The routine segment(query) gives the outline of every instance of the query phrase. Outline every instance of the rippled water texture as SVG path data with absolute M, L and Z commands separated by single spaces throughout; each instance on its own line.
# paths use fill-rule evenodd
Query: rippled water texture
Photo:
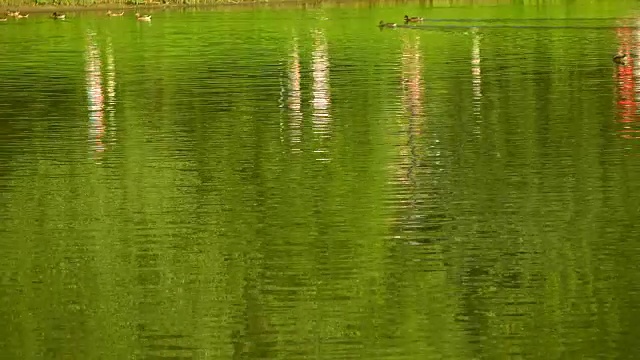
M 153 10 L 151 23 L 137 22 L 129 9 L 124 17 L 108 18 L 101 12 L 69 13 L 67 21 L 53 21 L 44 14 L 0 23 L 0 253 L 0 354 L 10 359 L 413 359 L 639 359 L 640 233 L 640 130 L 638 114 L 640 58 L 618 66 L 611 59 L 616 52 L 636 53 L 640 39 L 635 10 L 624 3 L 575 1 L 557 6 L 428 7 L 348 5 L 299 8 L 222 8 L 211 10 Z M 403 14 L 432 20 L 403 28 Z M 397 29 L 377 29 L 379 20 L 401 22 Z

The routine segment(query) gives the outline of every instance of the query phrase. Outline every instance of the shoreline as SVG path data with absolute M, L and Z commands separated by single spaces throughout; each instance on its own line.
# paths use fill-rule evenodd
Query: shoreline
M 217 2 L 213 0 L 206 0 L 202 3 L 177 3 L 182 2 L 190 0 L 150 0 L 150 3 L 133 4 L 121 2 L 119 3 L 94 3 L 89 5 L 75 4 L 66 4 L 62 5 L 44 4 L 39 5 L 32 3 L 0 6 L 0 18 L 6 18 L 8 10 L 21 12 L 23 14 L 43 14 L 57 12 L 74 13 L 108 11 L 140 11 L 192 9 L 211 9 L 253 7 L 294 7 L 298 6 L 305 7 L 316 7 L 326 5 L 334 5 L 339 6 L 348 4 L 373 5 L 385 4 L 402 5 L 412 4 L 430 8 L 443 7 L 452 7 L 464 5 L 472 5 L 476 6 L 480 3 L 475 0 L 459 0 L 452 4 L 450 0 L 331 0 L 224 0 Z M 481 4 L 492 6 L 510 4 L 512 0 L 480 0 Z M 174 3 L 163 3 L 159 1 L 177 1 Z
M 21 5 L 6 5 L 0 9 L 0 17 L 6 17 L 6 10 L 18 11 L 24 14 L 39 14 L 57 12 L 73 13 L 80 12 L 85 12 L 135 10 L 139 10 L 146 9 L 150 10 L 179 9 L 215 8 L 230 7 L 253 6 L 266 6 L 273 5 L 277 6 L 288 5 L 314 4 L 323 3 L 320 1 L 279 0 L 275 1 L 233 1 L 204 4 L 176 4 L 178 3 L 164 4 L 159 3 L 143 4 L 105 3 L 101 4 L 81 5 L 33 5 L 29 4 Z

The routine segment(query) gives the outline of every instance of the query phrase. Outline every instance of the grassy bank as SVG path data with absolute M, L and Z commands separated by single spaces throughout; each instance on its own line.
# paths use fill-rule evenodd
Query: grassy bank
M 491 6 L 496 5 L 554 5 L 584 3 L 584 5 L 594 7 L 594 0 L 456 0 L 326 0 L 0 0 L 0 16 L 2 18 L 6 10 L 19 10 L 23 13 L 43 13 L 55 11 L 99 11 L 140 8 L 166 8 L 189 7 L 246 6 L 260 5 L 289 7 L 294 6 L 316 6 L 349 4 L 351 6 L 368 6 L 385 4 L 402 6 L 417 4 L 427 7 L 455 7 L 473 5 Z M 614 3 L 611 1 L 603 0 L 597 7 L 607 7 L 607 3 Z M 627 3 L 633 0 L 621 0 L 617 2 Z
M 549 3 L 557 3 L 557 0 L 441 0 L 421 0 L 417 1 L 395 0 L 293 0 L 96 0 L 0 0 L 0 13 L 4 13 L 5 9 L 19 9 L 24 12 L 36 13 L 54 11 L 80 11 L 122 9 L 140 7 L 160 8 L 167 7 L 204 7 L 226 5 L 255 5 L 260 4 L 283 5 L 317 5 L 327 3 L 339 4 L 343 3 L 353 4 L 360 3 L 364 5 L 387 4 L 398 4 L 419 3 L 426 6 L 445 7 L 468 5 L 526 4 L 531 2 L 538 3 L 542 2 Z
M 18 9 L 25 13 L 32 13 L 56 11 L 84 11 L 97 10 L 120 9 L 144 7 L 153 8 L 193 6 L 209 6 L 225 4 L 241 4 L 258 3 L 259 1 L 218 0 L 212 1 L 184 0 L 163 0 L 159 1 L 129 0 L 95 1 L 89 0 L 5 0 L 0 2 L 0 7 L 2 14 L 6 8 L 11 10 Z

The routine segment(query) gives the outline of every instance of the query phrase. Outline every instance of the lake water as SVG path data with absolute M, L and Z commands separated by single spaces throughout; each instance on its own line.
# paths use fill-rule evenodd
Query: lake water
M 577 1 L 551 6 L 430 7 L 417 5 L 332 5 L 291 8 L 224 8 L 208 10 L 154 10 L 152 23 L 137 22 L 129 10 L 122 18 L 107 18 L 103 12 L 68 14 L 67 21 L 54 21 L 43 15 L 0 23 L 0 351 L 7 359 L 638 359 L 640 325 L 640 58 L 618 66 L 611 59 L 618 52 L 635 52 L 640 42 L 640 20 L 631 5 Z M 377 29 L 380 20 L 401 22 L 405 14 L 433 19 L 413 28 Z

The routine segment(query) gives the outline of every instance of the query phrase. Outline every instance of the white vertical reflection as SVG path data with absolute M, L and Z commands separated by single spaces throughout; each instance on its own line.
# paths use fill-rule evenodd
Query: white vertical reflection
M 115 65 L 113 52 L 113 48 L 111 43 L 111 39 L 108 38 L 106 48 L 106 85 L 105 83 L 106 91 L 106 110 L 108 115 L 110 119 L 113 119 L 115 115 L 116 101 L 116 94 Z M 113 121 L 111 121 L 109 126 L 110 132 L 114 132 Z
M 302 118 L 303 118 L 301 110 L 301 93 L 300 84 L 301 80 L 299 52 L 298 47 L 297 38 L 294 37 L 293 42 L 292 52 L 290 56 L 288 76 L 289 86 L 289 90 L 287 102 L 287 106 L 289 110 L 289 120 L 291 151 L 296 152 L 301 151 L 300 146 L 302 131 Z
M 103 137 L 105 132 L 104 115 L 104 99 L 101 74 L 101 63 L 99 50 L 93 34 L 88 34 L 88 43 L 86 55 L 86 80 L 88 101 L 89 127 L 89 136 L 94 152 L 98 155 L 104 151 Z
M 472 32 L 472 51 L 471 56 L 472 78 L 473 100 L 473 114 L 480 115 L 480 110 L 482 94 L 481 88 L 482 86 L 480 50 L 480 43 L 481 37 L 478 33 L 478 29 L 473 27 Z
M 329 160 L 327 150 L 322 146 L 322 142 L 331 135 L 331 130 L 330 125 L 331 120 L 329 111 L 331 102 L 329 84 L 329 67 L 328 48 L 326 38 L 322 30 L 316 30 L 314 33 L 314 40 L 312 56 L 312 74 L 313 78 L 312 89 L 312 105 L 313 109 L 312 116 L 312 128 L 313 132 L 320 144 L 314 151 L 320 155 L 317 160 Z

